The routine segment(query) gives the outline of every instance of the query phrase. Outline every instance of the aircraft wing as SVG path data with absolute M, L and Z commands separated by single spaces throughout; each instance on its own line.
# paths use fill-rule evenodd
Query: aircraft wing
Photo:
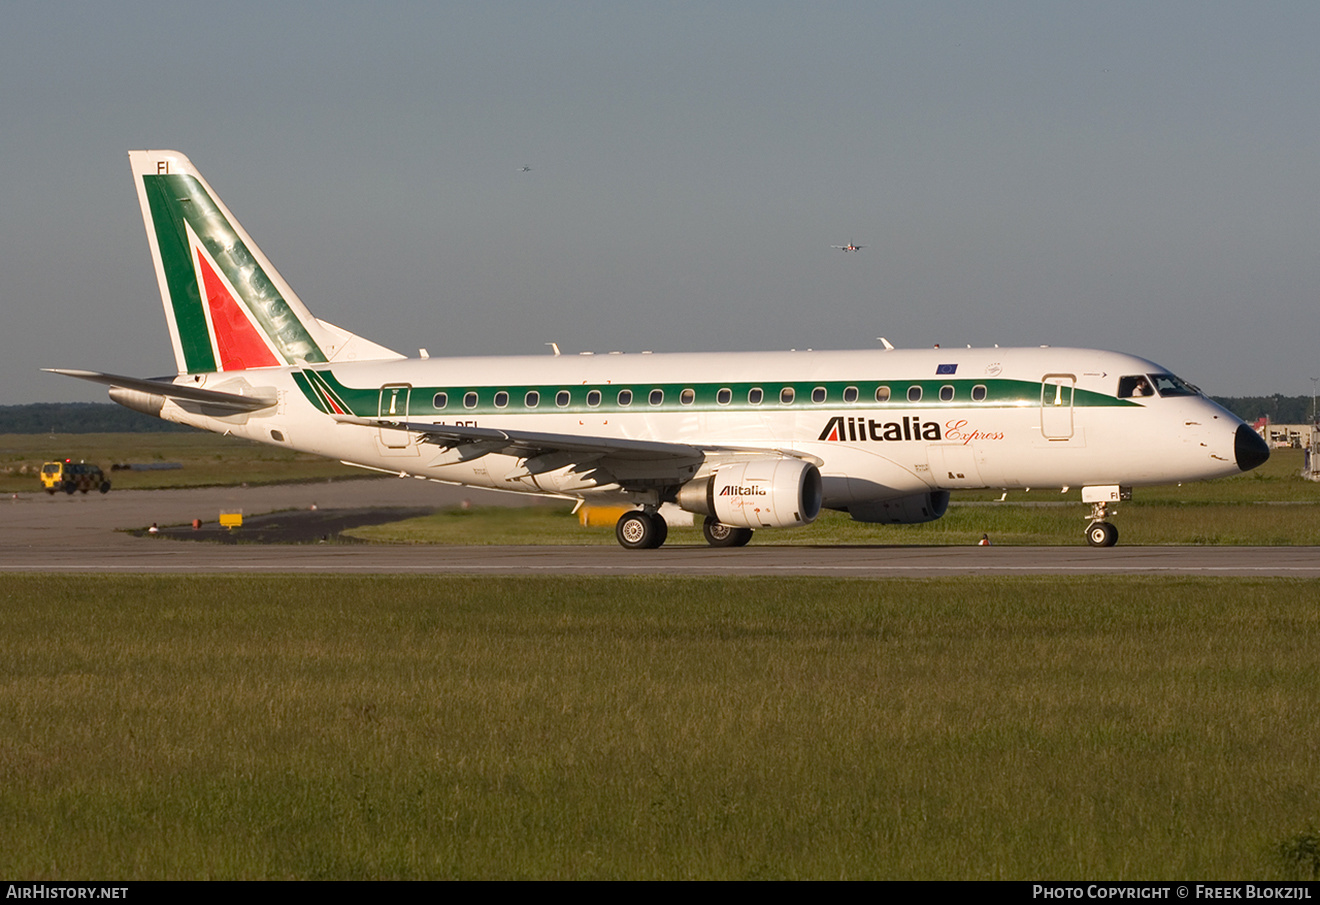
M 609 453 L 613 456 L 626 459 L 648 459 L 660 457 L 703 457 L 700 448 L 686 444 L 523 431 L 508 431 L 497 429 L 439 424 L 404 422 L 336 415 L 336 421 L 390 429 L 403 430 L 422 434 L 427 442 L 445 446 L 460 446 L 466 443 L 499 444 L 488 451 L 517 455 L 535 454 L 549 450 L 588 453 Z
M 596 470 L 598 483 L 616 483 L 626 487 L 643 487 L 684 482 L 692 478 L 703 465 L 766 458 L 800 458 L 821 464 L 815 457 L 777 449 L 706 446 L 659 441 L 396 421 L 335 415 L 335 421 L 418 433 L 424 441 L 444 448 L 438 464 L 457 463 L 496 452 L 524 459 L 522 466 L 506 477 L 511 480 L 567 467 L 584 475 Z
M 118 387 L 170 398 L 205 404 L 235 411 L 254 411 L 276 405 L 278 400 L 272 395 L 257 393 L 251 395 L 192 387 L 173 383 L 168 379 L 144 379 L 78 369 L 47 369 L 43 370 L 107 385 L 113 388 Z

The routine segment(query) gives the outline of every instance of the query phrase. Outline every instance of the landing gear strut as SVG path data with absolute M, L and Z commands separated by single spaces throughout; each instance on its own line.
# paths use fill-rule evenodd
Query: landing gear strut
M 1107 520 L 1111 514 L 1110 504 L 1131 499 L 1131 486 L 1113 485 L 1090 485 L 1082 487 L 1082 501 L 1093 505 L 1085 535 L 1088 542 L 1093 547 L 1111 547 L 1116 544 L 1118 537 L 1118 529 Z

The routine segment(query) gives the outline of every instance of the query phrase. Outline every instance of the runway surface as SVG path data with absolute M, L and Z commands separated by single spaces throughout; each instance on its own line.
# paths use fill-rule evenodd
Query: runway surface
M 0 571 L 88 573 L 295 573 L 673 575 L 792 575 L 873 578 L 978 575 L 1163 575 L 1320 577 L 1320 547 L 1117 547 L 1097 550 L 1083 545 L 1062 547 L 788 546 L 757 540 L 744 549 L 727 550 L 669 545 L 654 551 L 628 551 L 615 546 L 535 547 L 349 545 L 223 545 L 131 536 L 120 529 L 191 522 L 194 517 L 213 522 L 221 511 L 242 511 L 249 516 L 281 509 L 452 506 L 467 498 L 475 505 L 526 505 L 524 498 L 410 480 L 378 479 L 335 483 L 161 491 L 113 492 L 106 496 L 23 494 L 0 501 Z

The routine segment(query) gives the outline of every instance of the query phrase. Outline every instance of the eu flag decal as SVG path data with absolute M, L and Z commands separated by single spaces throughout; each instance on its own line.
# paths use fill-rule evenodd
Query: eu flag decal
M 952 375 L 956 373 L 958 365 L 956 364 L 941 364 L 937 366 L 936 373 L 938 375 Z

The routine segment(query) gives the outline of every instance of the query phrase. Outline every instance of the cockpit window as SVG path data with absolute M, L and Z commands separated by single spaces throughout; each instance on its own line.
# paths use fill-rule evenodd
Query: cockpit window
M 1146 375 L 1131 375 L 1121 377 L 1119 381 L 1118 398 L 1146 397 L 1154 395 L 1154 391 Z
M 1134 375 L 1120 377 L 1118 392 L 1119 398 L 1128 398 L 1152 396 L 1157 394 L 1161 397 L 1195 396 L 1200 394 L 1199 390 L 1174 375 L 1166 374 Z
M 1200 392 L 1197 388 L 1187 383 L 1174 375 L 1165 373 L 1149 375 L 1158 394 L 1162 397 L 1195 396 Z

